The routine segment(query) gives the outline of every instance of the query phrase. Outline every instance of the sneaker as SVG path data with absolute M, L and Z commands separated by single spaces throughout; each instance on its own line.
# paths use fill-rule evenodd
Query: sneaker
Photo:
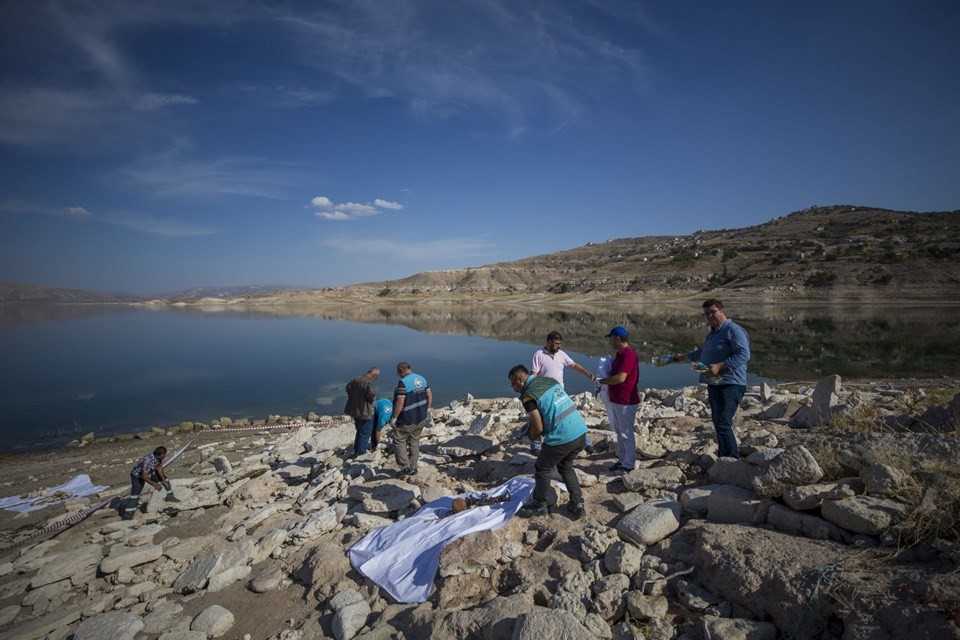
M 400 470 L 400 475 L 407 476 L 417 475 L 417 469 L 412 467 L 406 467 Z
M 526 518 L 543 515 L 549 515 L 548 505 L 546 503 L 542 503 L 532 500 L 519 510 L 517 514 L 521 517 Z
M 165 497 L 165 502 L 172 503 L 179 503 L 180 499 L 176 497 L 173 493 L 168 493 Z
M 583 501 L 578 501 L 569 503 L 567 507 L 568 512 L 576 519 L 582 518 L 586 513 Z
M 120 518 L 126 521 L 133 520 L 135 516 L 134 512 L 130 511 L 125 511 L 120 514 Z
M 608 471 L 615 473 L 622 471 L 625 468 L 620 464 L 622 463 L 618 462 L 608 467 Z

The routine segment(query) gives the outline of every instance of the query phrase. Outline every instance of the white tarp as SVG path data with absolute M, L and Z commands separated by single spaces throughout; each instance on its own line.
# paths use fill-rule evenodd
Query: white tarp
M 13 496 L 0 499 L 0 508 L 17 512 L 28 512 L 38 510 L 54 504 L 58 504 L 74 498 L 99 493 L 108 489 L 107 485 L 99 486 L 93 485 L 89 476 L 85 474 L 80 474 L 63 484 L 51 488 L 42 495 L 30 497 Z
M 441 520 L 439 516 L 451 510 L 454 497 L 465 497 L 471 494 L 442 498 L 426 504 L 411 517 L 372 531 L 352 546 L 349 553 L 351 563 L 358 571 L 378 584 L 400 603 L 420 603 L 427 600 L 437 572 L 442 548 L 460 537 L 483 530 L 494 530 L 502 526 L 517 513 L 534 489 L 534 479 L 519 476 L 494 489 L 483 492 L 490 497 L 501 496 L 509 492 L 509 501 L 472 508 Z

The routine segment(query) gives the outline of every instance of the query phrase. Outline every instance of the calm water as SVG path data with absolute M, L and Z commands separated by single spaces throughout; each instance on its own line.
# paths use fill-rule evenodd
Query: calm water
M 602 335 L 614 324 L 626 324 L 643 363 L 656 353 L 688 349 L 701 342 L 706 330 L 696 306 L 633 309 L 557 310 L 481 306 L 433 307 L 427 304 L 414 307 L 260 308 L 249 311 L 150 310 L 126 307 L 0 305 L 0 448 L 8 450 L 31 446 L 51 446 L 92 431 L 100 436 L 179 423 L 185 420 L 207 422 L 219 416 L 261 418 L 269 414 L 337 413 L 343 408 L 345 382 L 374 365 L 384 370 L 377 390 L 386 397 L 395 385 L 394 364 L 407 359 L 430 383 L 438 406 L 471 393 L 477 397 L 512 396 L 505 374 L 513 364 L 526 363 L 551 329 L 564 333 L 564 349 L 591 371 L 608 349 Z M 753 347 L 752 380 L 814 380 L 827 374 L 877 378 L 957 376 L 960 353 L 960 315 L 957 308 L 749 308 L 731 309 L 731 316 L 749 329 Z M 697 376 L 684 365 L 656 368 L 642 364 L 641 387 L 678 387 L 696 383 Z M 571 370 L 565 380 L 571 394 L 592 389 L 592 384 Z

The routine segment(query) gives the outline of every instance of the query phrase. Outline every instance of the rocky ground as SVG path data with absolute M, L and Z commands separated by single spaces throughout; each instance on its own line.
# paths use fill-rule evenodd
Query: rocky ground
M 844 386 L 832 375 L 814 387 L 751 388 L 736 419 L 744 460 L 717 459 L 703 387 L 646 391 L 637 424 L 640 465 L 626 476 L 611 474 L 612 438 L 601 404 L 588 393 L 575 397 L 591 428 L 596 450 L 577 462 L 588 514 L 575 520 L 566 512 L 564 491 L 556 489 L 550 514 L 526 520 L 514 516 L 500 529 L 469 534 L 446 546 L 427 602 L 402 605 L 350 566 L 346 550 L 375 528 L 409 517 L 430 500 L 497 486 L 514 477 L 532 475 L 534 457 L 521 437 L 522 411 L 516 399 L 466 400 L 433 411 L 433 427 L 426 431 L 418 475 L 400 477 L 387 450 L 350 460 L 354 427 L 340 417 L 323 418 L 295 430 L 181 432 L 5 458 L 0 469 L 0 495 L 40 492 L 83 472 L 112 490 L 21 516 L 0 511 L 0 638 L 202 640 L 213 637 L 288 640 L 316 638 L 669 638 L 709 639 L 839 638 L 960 638 L 960 396 L 955 383 Z M 107 507 L 60 531 L 26 540 L 32 532 L 127 489 L 127 473 L 137 458 L 161 443 L 174 450 L 194 437 L 196 441 L 170 471 L 179 504 L 148 492 L 133 522 Z

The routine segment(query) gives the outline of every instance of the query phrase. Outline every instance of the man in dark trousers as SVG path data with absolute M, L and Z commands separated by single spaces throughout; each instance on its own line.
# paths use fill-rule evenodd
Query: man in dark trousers
M 140 500 L 142 491 L 146 484 L 150 484 L 154 489 L 159 491 L 163 486 L 167 491 L 166 502 L 180 502 L 173 494 L 172 487 L 163 468 L 163 463 L 167 456 L 167 449 L 160 445 L 153 452 L 141 458 L 131 470 L 131 494 L 120 508 L 120 515 L 122 519 L 127 520 L 133 519 Z
M 700 375 L 700 382 L 707 384 L 708 398 L 717 439 L 719 457 L 740 458 L 737 440 L 733 428 L 733 419 L 746 390 L 747 363 L 751 356 L 748 335 L 743 328 L 728 318 L 722 302 L 716 299 L 709 299 L 702 304 L 704 316 L 710 329 L 703 346 L 687 353 L 674 354 L 678 362 L 688 361 L 703 363 L 704 369 Z
M 376 397 L 376 390 L 375 383 L 379 376 L 380 372 L 378 368 L 372 367 L 364 374 L 356 377 L 346 385 L 347 401 L 343 412 L 354 419 L 357 432 L 354 445 L 354 457 L 365 454 L 369 447 L 373 428 L 374 404 Z
M 552 378 L 531 375 L 524 365 L 515 365 L 508 374 L 513 389 L 518 392 L 529 422 L 528 436 L 533 439 L 543 436 L 543 442 L 535 466 L 535 486 L 532 498 L 518 513 L 522 518 L 548 514 L 547 496 L 552 472 L 555 468 L 566 485 L 570 498 L 567 509 L 576 519 L 585 515 L 581 488 L 572 463 L 585 446 L 587 429 L 586 423 L 573 402 L 560 383 Z

